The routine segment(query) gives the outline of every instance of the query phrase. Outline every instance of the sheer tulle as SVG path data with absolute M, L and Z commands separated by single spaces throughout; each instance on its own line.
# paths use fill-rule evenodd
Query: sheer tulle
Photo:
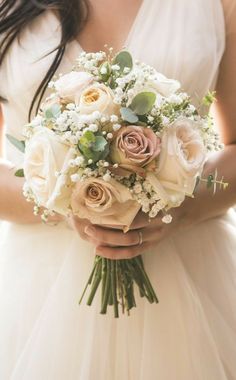
M 112 310 L 106 317 L 99 315 L 99 296 L 91 307 L 84 305 L 78 306 L 78 300 L 92 266 L 94 256 L 92 246 L 84 242 L 63 224 L 53 227 L 42 225 L 24 226 L 2 223 L 0 241 L 0 378 L 5 380 L 76 380 L 117 380 L 123 378 L 129 380 L 190 380 L 236 380 L 236 323 L 235 284 L 236 262 L 235 254 L 236 242 L 236 217 L 233 211 L 226 215 L 210 220 L 160 243 L 155 250 L 144 255 L 145 265 L 161 301 L 158 305 L 150 305 L 141 299 L 130 317 L 123 316 L 118 320 L 113 319 Z M 235 2 L 225 2 L 225 19 L 221 2 L 217 0 L 180 1 L 145 0 L 125 43 L 137 58 L 147 61 L 168 76 L 179 79 L 186 91 L 192 94 L 196 102 L 210 88 L 214 88 L 220 62 L 225 46 L 225 20 L 227 25 L 226 34 L 232 33 Z M 24 31 L 20 44 L 14 44 L 0 71 L 1 92 L 9 100 L 4 106 L 4 113 L 10 133 L 20 137 L 23 125 L 27 119 L 27 110 L 38 82 L 48 68 L 52 56 L 37 60 L 57 44 L 59 37 L 59 28 L 57 18 L 50 12 L 41 16 Z M 69 70 L 81 49 L 76 42 L 71 42 L 58 72 Z M 19 165 L 22 159 L 14 149 L 8 148 L 8 157 Z

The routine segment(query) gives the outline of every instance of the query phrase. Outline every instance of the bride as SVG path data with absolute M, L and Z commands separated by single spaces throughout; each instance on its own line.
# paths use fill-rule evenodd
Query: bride
M 141 213 L 136 219 L 131 231 L 127 233 L 90 225 L 87 220 L 72 219 L 63 221 L 57 215 L 47 224 L 42 224 L 22 195 L 23 180 L 14 176 L 15 167 L 20 167 L 24 156 L 6 143 L 6 156 L 2 157 L 0 165 L 0 298 L 0 379 L 5 380 L 236 380 L 236 215 L 230 207 L 236 203 L 236 110 L 235 103 L 236 81 L 236 0 L 140 0 L 124 1 L 93 0 L 87 1 L 67 0 L 0 0 L 0 89 L 2 113 L 8 133 L 22 139 L 22 127 L 34 114 L 41 99 L 47 96 L 46 85 L 55 72 L 62 73 L 70 70 L 77 56 L 83 51 L 98 51 L 107 44 L 117 51 L 124 46 L 138 59 L 145 61 L 171 78 L 178 79 L 196 104 L 209 89 L 217 91 L 217 101 L 212 111 L 225 146 L 224 150 L 210 157 L 205 167 L 205 176 L 217 169 L 229 184 L 227 190 L 218 192 L 214 195 L 203 186 L 199 187 L 194 199 L 189 199 L 178 209 L 172 212 L 173 223 L 165 226 L 158 219 L 149 223 Z M 143 253 L 146 269 L 159 296 L 160 304 L 151 305 L 141 299 L 130 317 L 122 316 L 116 321 L 111 313 L 105 316 L 99 314 L 100 300 L 98 296 L 92 306 L 78 305 L 78 300 L 92 266 L 94 253 L 115 259 L 126 258 Z M 142 232 L 143 242 L 138 245 L 137 228 Z

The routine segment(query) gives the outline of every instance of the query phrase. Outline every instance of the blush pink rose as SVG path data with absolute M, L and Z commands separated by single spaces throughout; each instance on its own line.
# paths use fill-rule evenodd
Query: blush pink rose
M 119 130 L 112 143 L 110 149 L 110 154 L 112 162 L 120 164 L 121 167 L 129 169 L 134 170 L 145 167 L 159 155 L 161 148 L 161 140 L 155 134 L 151 129 L 144 127 L 129 125 L 131 126 L 124 126 Z

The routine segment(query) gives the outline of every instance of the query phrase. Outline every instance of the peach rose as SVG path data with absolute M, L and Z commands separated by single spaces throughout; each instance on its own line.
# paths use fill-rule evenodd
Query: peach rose
M 133 220 L 140 209 L 140 205 L 133 199 L 131 194 L 127 188 L 118 182 L 112 179 L 107 182 L 100 178 L 87 178 L 86 180 L 77 183 L 75 188 L 72 194 L 71 203 L 72 212 L 82 218 L 88 219 L 94 224 L 118 226 L 122 227 L 126 229 L 130 226 Z
M 143 127 L 130 125 L 130 126 L 121 127 L 114 139 L 111 145 L 110 150 L 110 156 L 113 163 L 118 163 L 121 167 L 135 171 L 140 167 L 143 168 L 156 158 L 159 154 L 161 149 L 161 141 L 150 128 Z
M 119 107 L 113 102 L 114 96 L 112 90 L 103 84 L 95 83 L 84 90 L 81 95 L 79 99 L 76 100 L 77 105 L 78 104 L 81 114 L 90 114 L 94 112 L 94 111 L 98 111 L 103 114 L 109 116 L 113 114 L 118 115 L 119 111 Z

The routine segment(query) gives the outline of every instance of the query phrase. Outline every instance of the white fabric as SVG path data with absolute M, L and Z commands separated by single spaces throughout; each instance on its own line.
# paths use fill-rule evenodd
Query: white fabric
M 78 306 L 78 300 L 91 269 L 94 257 L 92 246 L 83 241 L 63 224 L 53 227 L 42 225 L 22 225 L 3 223 L 1 227 L 0 246 L 0 379 L 7 380 L 181 380 L 236 380 L 236 374 L 236 218 L 233 211 L 221 217 L 212 219 L 160 243 L 153 252 L 144 255 L 145 265 L 160 299 L 159 305 L 150 305 L 141 299 L 130 317 L 122 316 L 118 321 L 113 318 L 112 310 L 107 316 L 100 316 L 99 311 L 100 300 L 98 296 L 92 306 Z M 191 93 L 196 102 L 210 88 L 214 88 L 221 58 L 224 50 L 225 32 L 223 9 L 220 0 L 144 0 L 125 44 L 136 57 L 149 63 L 168 76 L 180 80 L 185 90 Z M 0 93 L 9 100 L 4 105 L 4 113 L 9 133 L 21 137 L 22 126 L 27 120 L 28 108 L 36 88 L 52 60 L 52 55 L 39 59 L 57 44 L 60 32 L 57 20 L 53 14 L 49 12 L 37 18 L 22 34 L 21 44 L 15 42 L 0 71 Z M 68 71 L 81 50 L 77 42 L 72 42 L 68 46 L 65 56 L 58 72 Z M 8 146 L 8 158 L 20 165 L 22 157 Z

